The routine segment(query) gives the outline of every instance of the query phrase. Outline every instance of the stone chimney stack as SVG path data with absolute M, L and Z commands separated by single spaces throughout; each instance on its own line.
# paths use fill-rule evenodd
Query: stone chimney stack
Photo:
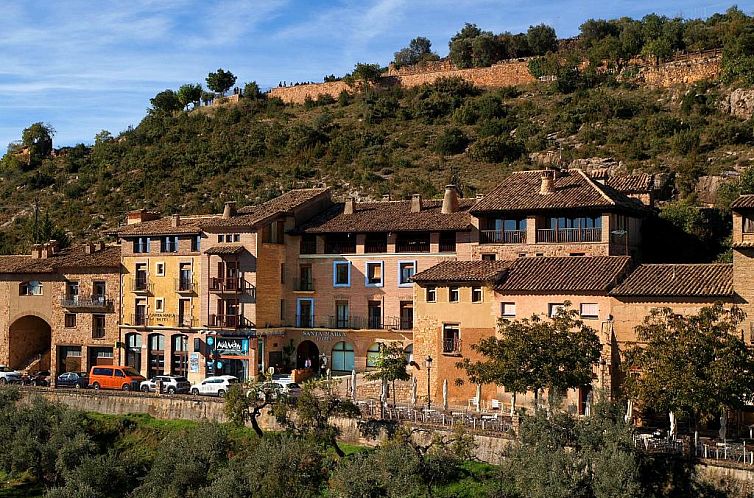
M 548 169 L 543 171 L 541 175 L 541 183 L 540 194 L 545 195 L 552 194 L 555 190 L 554 184 L 556 171 Z
M 382 195 L 382 201 L 385 202 L 391 201 L 391 195 L 388 193 Z
M 345 202 L 343 214 L 348 215 L 350 215 L 354 213 L 355 203 L 355 201 L 353 197 L 348 197 Z
M 411 212 L 416 213 L 421 212 L 422 206 L 422 199 L 421 194 L 413 194 L 411 200 Z
M 48 244 L 51 254 L 55 254 L 58 252 L 59 248 L 59 242 L 56 240 L 52 239 L 48 241 Z
M 35 244 L 32 246 L 31 257 L 34 259 L 41 259 L 42 257 L 42 251 L 43 245 L 41 244 Z
M 176 227 L 180 226 L 180 215 L 178 214 L 173 214 L 171 217 L 171 227 L 175 228 Z
M 96 251 L 96 248 L 94 243 L 88 242 L 90 243 L 86 243 L 84 247 L 85 251 L 85 254 L 91 254 Z
M 224 209 L 222 217 L 224 219 L 229 219 L 235 215 L 236 213 L 236 202 L 234 201 L 227 201 L 226 203 L 225 201 Z
M 441 214 L 450 214 L 458 211 L 459 203 L 459 199 L 458 190 L 455 185 L 450 184 L 445 186 L 445 191 L 441 209 Z

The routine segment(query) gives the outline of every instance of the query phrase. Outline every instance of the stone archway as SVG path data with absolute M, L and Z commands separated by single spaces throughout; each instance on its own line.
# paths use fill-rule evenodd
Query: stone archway
M 49 370 L 50 366 L 51 338 L 51 326 L 42 318 L 32 315 L 26 315 L 15 320 L 9 328 L 9 368 L 23 370 L 35 365 L 32 370 Z

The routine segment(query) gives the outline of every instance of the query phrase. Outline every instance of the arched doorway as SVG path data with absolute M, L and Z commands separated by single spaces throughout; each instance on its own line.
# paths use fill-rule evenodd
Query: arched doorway
M 50 366 L 51 338 L 51 327 L 44 319 L 31 315 L 26 315 L 13 322 L 9 328 L 9 368 L 23 370 L 32 366 L 34 370 L 49 370 Z
M 382 343 L 376 342 L 369 347 L 367 352 L 366 363 L 366 368 L 372 368 L 376 367 L 379 359 L 382 347 Z
M 307 358 L 311 361 L 311 367 L 315 373 L 319 371 L 319 349 L 312 341 L 306 340 L 297 345 L 297 358 L 296 365 L 297 369 L 301 369 L 305 368 Z
M 332 371 L 351 372 L 354 368 L 354 349 L 352 344 L 342 341 L 337 343 L 336 343 L 332 350 Z

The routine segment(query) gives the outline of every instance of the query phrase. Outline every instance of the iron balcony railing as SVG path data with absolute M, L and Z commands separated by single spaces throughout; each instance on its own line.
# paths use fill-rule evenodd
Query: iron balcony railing
M 211 292 L 223 294 L 245 294 L 250 295 L 255 299 L 255 287 L 249 283 L 245 281 L 244 277 L 211 277 L 209 281 L 209 291 Z
M 396 253 L 413 253 L 430 252 L 430 242 L 427 240 L 399 240 L 396 244 Z
M 537 229 L 537 243 L 566 243 L 589 242 L 602 242 L 602 228 L 560 228 L 558 229 Z
M 94 295 L 86 297 L 78 296 L 71 296 L 61 299 L 60 302 L 61 306 L 70 309 L 90 309 L 109 310 L 113 308 L 113 300 L 103 295 Z
M 365 242 L 364 249 L 365 253 L 387 253 L 387 240 L 366 240 Z
M 195 282 L 190 278 L 179 278 L 175 280 L 175 288 L 176 292 L 183 293 L 192 293 L 196 291 L 197 287 Z
M 461 349 L 461 340 L 458 338 L 444 338 L 443 341 L 443 353 L 448 354 L 453 354 L 460 353 Z
M 304 315 L 296 314 L 296 327 L 303 328 L 315 328 L 314 322 L 315 323 L 313 316 L 305 314 Z
M 139 276 L 132 279 L 131 282 L 131 291 L 135 293 L 151 293 L 153 288 L 153 283 L 149 282 L 146 276 L 143 277 Z
M 526 243 L 526 230 L 480 230 L 480 243 L 489 244 L 522 244 Z
M 325 242 L 325 254 L 351 254 L 356 253 L 356 245 L 355 240 L 352 242 Z
M 409 318 L 405 317 L 400 319 L 400 330 L 412 330 L 413 328 L 413 317 Z
M 316 254 L 317 248 L 316 239 L 312 240 L 308 240 L 302 239 L 300 243 L 300 254 Z
M 242 315 L 234 314 L 236 315 L 231 315 L 211 314 L 209 317 L 209 326 L 217 328 L 238 328 L 243 327 L 246 323 L 246 321 Z
M 439 243 L 439 251 L 442 252 L 456 252 L 456 242 L 455 240 L 449 241 L 445 241 L 441 239 Z
M 310 278 L 302 278 L 296 281 L 296 286 L 295 291 L 314 291 L 315 287 L 315 281 Z

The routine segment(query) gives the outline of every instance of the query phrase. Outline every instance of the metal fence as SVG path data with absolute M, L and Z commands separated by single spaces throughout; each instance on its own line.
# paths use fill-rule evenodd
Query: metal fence
M 488 412 L 477 412 L 465 410 L 461 411 L 447 411 L 425 408 L 415 408 L 407 406 L 399 406 L 395 407 L 385 407 L 384 412 L 384 420 L 389 420 L 436 428 L 451 429 L 458 427 L 463 427 L 468 430 L 495 433 L 499 435 L 511 433 L 512 428 L 512 420 L 510 416 L 498 412 L 494 413 Z M 375 400 L 362 400 L 357 402 L 363 418 L 372 418 L 381 416 L 380 402 Z

